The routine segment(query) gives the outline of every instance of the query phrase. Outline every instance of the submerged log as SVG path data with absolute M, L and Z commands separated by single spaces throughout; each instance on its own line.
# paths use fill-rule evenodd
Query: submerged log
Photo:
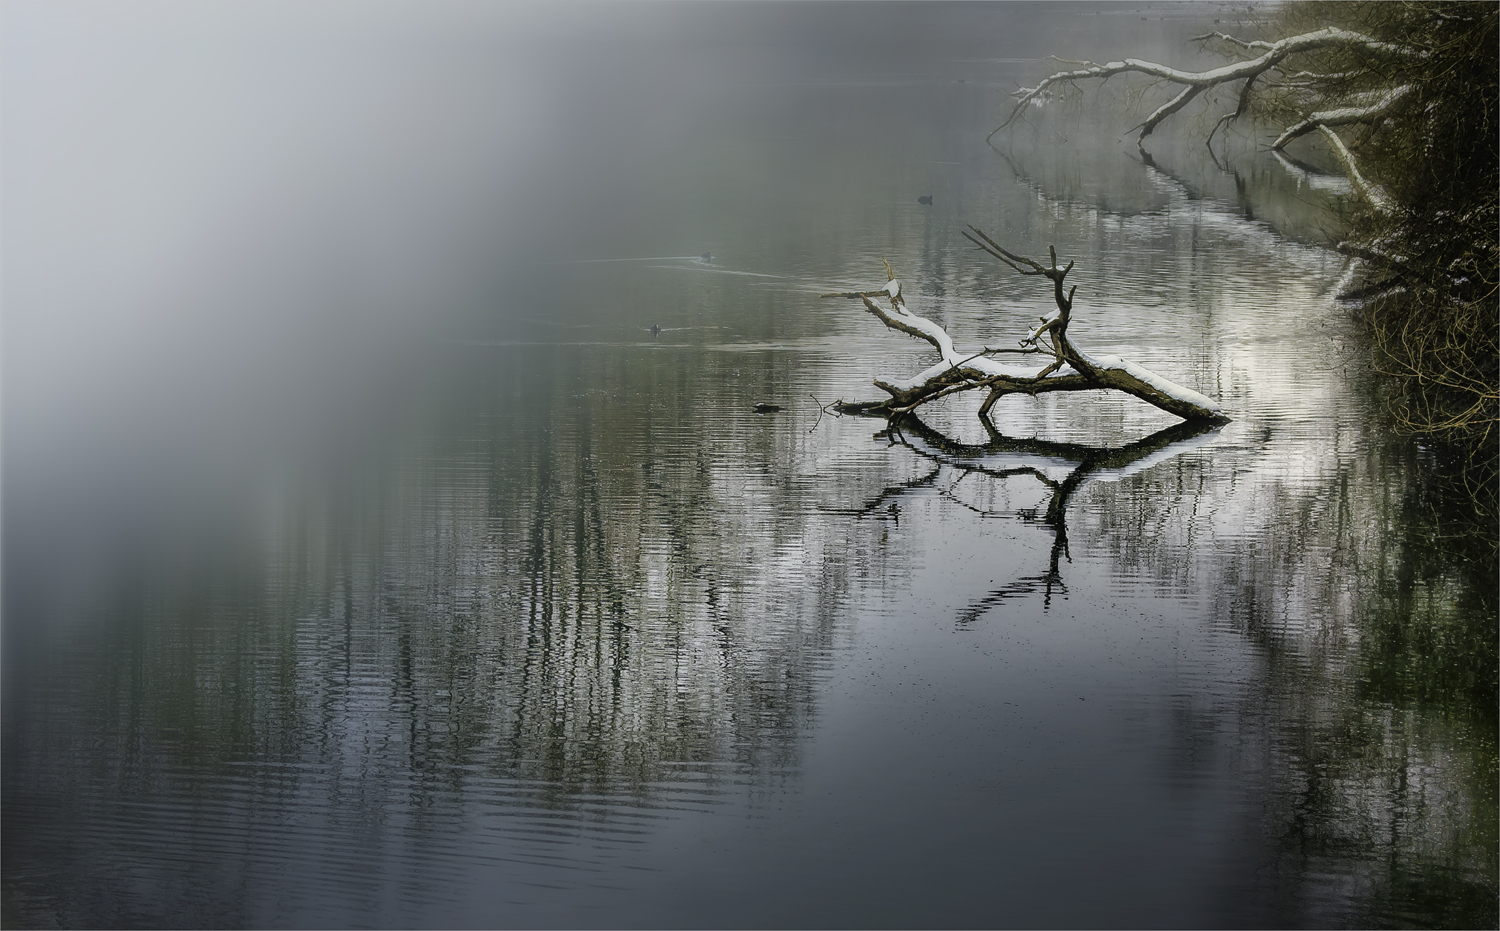
M 1009 394 L 1108 389 L 1122 391 L 1186 420 L 1226 422 L 1230 419 L 1214 400 L 1116 356 L 1093 356 L 1078 348 L 1067 336 L 1076 285 L 1064 292 L 1064 280 L 1074 263 L 1059 268 L 1055 248 L 1050 249 L 1050 267 L 1005 250 L 979 229 L 972 227 L 963 234 L 980 248 L 1024 275 L 1043 276 L 1052 282 L 1057 309 L 1043 316 L 1016 348 L 984 346 L 972 351 L 960 350 L 943 327 L 907 309 L 901 283 L 886 260 L 887 286 L 870 291 L 829 293 L 821 296 L 857 299 L 886 326 L 930 343 L 940 355 L 940 362 L 907 379 L 878 378 L 873 382 L 890 396 L 883 401 L 837 402 L 834 406 L 839 412 L 891 416 L 909 413 L 920 406 L 962 391 L 986 388 L 989 392 L 978 413 L 988 424 L 990 411 L 999 398 Z M 1040 370 L 992 358 L 1002 354 L 1049 354 L 1052 361 Z

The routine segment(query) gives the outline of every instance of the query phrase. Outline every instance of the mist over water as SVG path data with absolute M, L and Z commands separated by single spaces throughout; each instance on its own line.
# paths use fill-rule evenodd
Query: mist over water
M 987 147 L 1007 91 L 1046 72 L 1043 56 L 1206 61 L 1187 38 L 1240 15 L 1231 6 L 1033 4 L 19 4 L 0 19 L 0 298 L 3 302 L 4 922 L 7 926 L 1252 926 L 1494 923 L 1496 790 L 1493 702 L 1493 566 L 1475 541 L 1433 539 L 1432 463 L 1380 427 L 1352 328 L 1333 300 L 1347 261 L 1326 247 L 1340 187 L 1278 164 L 1241 138 L 1211 160 L 1192 136 L 1163 133 L 1149 165 L 1133 150 L 1123 98 L 1063 101 Z M 873 396 L 872 378 L 921 371 L 929 352 L 827 292 L 879 286 L 889 258 L 914 306 L 968 344 L 1020 338 L 1051 297 L 974 251 L 960 233 L 972 223 L 1023 254 L 1077 259 L 1074 338 L 1213 395 L 1236 420 L 1200 431 L 1125 397 L 1007 398 L 989 435 L 964 398 L 903 426 L 824 413 L 822 403 Z

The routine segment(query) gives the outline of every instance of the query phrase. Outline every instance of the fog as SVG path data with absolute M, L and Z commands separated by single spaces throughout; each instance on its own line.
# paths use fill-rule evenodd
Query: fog
M 243 456 L 295 422 L 330 414 L 325 404 L 381 383 L 394 343 L 436 333 L 453 314 L 481 307 L 504 314 L 505 271 L 566 248 L 569 227 L 611 220 L 633 160 L 650 157 L 648 142 L 671 137 L 697 84 L 734 77 L 723 52 L 745 43 L 773 54 L 819 60 L 818 49 L 779 44 L 720 20 L 713 49 L 690 36 L 704 11 L 681 8 L 522 4 L 20 4 L 7 5 L 4 30 L 3 275 L 6 466 L 12 478 L 108 457 L 186 452 Z M 664 46 L 687 51 L 670 59 L 657 54 Z
M 137 523 L 106 511 L 156 515 L 249 496 L 277 464 L 351 442 L 414 394 L 439 345 L 579 309 L 537 296 L 555 262 L 699 253 L 728 236 L 785 254 L 819 248 L 797 217 L 857 167 L 832 147 L 878 155 L 935 143 L 860 112 L 831 127 L 803 89 L 961 76 L 993 83 L 996 101 L 1015 81 L 996 77 L 1042 47 L 1077 56 L 1120 46 L 1122 16 L 1059 15 L 1048 5 L 1006 4 L 983 12 L 967 5 L 753 4 L 234 3 L 7 3 L 0 38 L 0 355 L 7 538 L 31 552 L 51 533 L 83 538 Z M 819 156 L 786 158 L 763 133 L 726 146 L 742 113 Z M 1132 50 L 1179 44 L 1173 31 L 1153 24 L 1128 37 Z M 768 247 L 758 229 L 782 225 L 788 238 Z
M 278 466 L 335 448 L 355 449 L 440 366 L 433 350 L 471 338 L 504 334 L 513 322 L 578 314 L 583 308 L 544 294 L 558 262 L 700 253 L 727 239 L 761 256 L 833 254 L 806 220 L 850 202 L 857 176 L 882 157 L 948 144 L 864 110 L 828 118 L 827 100 L 812 105 L 811 89 L 939 80 L 1002 97 L 1040 47 L 1073 56 L 1181 45 L 1175 25 L 1137 24 L 1117 6 L 1069 8 L 1067 17 L 1048 5 L 849 4 L 135 3 L 7 3 L 0 35 L 0 347 L 6 523 L 11 556 L 41 550 L 48 536 L 136 535 L 140 524 L 254 496 Z
M 632 177 L 687 138 L 719 89 L 742 82 L 836 81 L 900 73 L 925 52 L 924 35 L 953 11 L 924 4 L 876 15 L 853 5 L 355 4 L 7 4 L 3 42 L 3 262 L 5 453 L 9 475 L 47 474 L 103 456 L 206 454 L 240 460 L 290 429 L 323 428 L 339 402 L 394 379 L 392 346 L 440 334 L 455 315 L 515 313 L 512 270 L 540 260 L 590 256 L 591 228 L 650 223 L 651 208 L 637 199 Z M 973 36 L 976 57 L 1035 52 L 1025 38 L 1046 26 L 1045 8 L 1009 7 L 993 29 Z M 1056 35 L 1060 54 L 1099 36 L 1074 20 Z
M 358 419 L 352 404 L 381 404 L 422 361 L 417 348 L 479 314 L 493 322 L 523 312 L 515 271 L 547 260 L 591 255 L 591 230 L 651 224 L 632 177 L 688 135 L 717 88 L 743 81 L 792 81 L 891 68 L 922 44 L 893 17 L 860 17 L 858 8 L 721 6 L 494 4 L 17 4 L 6 5 L 3 41 L 3 256 L 4 457 L 12 505 L 60 490 L 76 505 L 107 460 L 111 482 L 161 484 L 228 476 Z
M 313 378 L 332 388 L 356 376 L 382 344 L 471 296 L 503 241 L 508 182 L 525 169 L 528 138 L 513 127 L 542 124 L 548 110 L 518 91 L 505 57 L 461 41 L 477 13 L 453 8 L 418 18 L 387 7 L 127 5 L 10 6 L 5 37 L 4 264 L 6 448 L 9 466 L 46 468 L 105 447 L 117 454 L 162 442 L 212 445 L 261 428 Z

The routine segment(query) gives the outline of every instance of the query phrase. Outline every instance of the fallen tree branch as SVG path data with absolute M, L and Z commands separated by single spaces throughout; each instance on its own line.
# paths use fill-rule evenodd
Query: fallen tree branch
M 987 347 L 974 351 L 960 351 L 945 328 L 908 310 L 900 283 L 887 261 L 888 284 L 883 289 L 825 294 L 821 296 L 861 300 L 867 311 L 889 327 L 930 343 L 940 355 L 940 362 L 908 379 L 875 378 L 874 384 L 890 396 L 883 402 L 836 402 L 836 409 L 844 413 L 896 415 L 908 413 L 923 405 L 968 390 L 988 388 L 988 394 L 978 413 L 987 424 L 992 407 L 1003 396 L 1020 393 L 1034 395 L 1046 392 L 1110 389 L 1127 393 L 1186 420 L 1225 422 L 1229 420 L 1217 403 L 1195 391 L 1176 384 L 1140 366 L 1114 356 L 1093 356 L 1078 348 L 1067 336 L 1076 285 L 1064 292 L 1064 281 L 1074 262 L 1059 268 L 1055 248 L 1049 249 L 1050 267 L 1006 250 L 975 226 L 963 234 L 987 253 L 1024 275 L 1047 277 L 1053 284 L 1057 309 L 1043 316 L 1020 342 L 1021 352 L 1049 352 L 1053 361 L 1039 371 L 989 358 L 990 353 L 1004 351 Z M 1040 345 L 1045 337 L 1051 343 L 1048 350 Z M 882 297 L 888 307 L 875 300 Z

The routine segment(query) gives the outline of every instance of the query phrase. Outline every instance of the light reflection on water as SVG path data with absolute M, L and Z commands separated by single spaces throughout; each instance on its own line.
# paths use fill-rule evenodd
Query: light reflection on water
M 1420 465 L 1374 426 L 1373 407 L 1350 382 L 1349 335 L 1329 297 L 1344 260 L 1244 215 L 1309 210 L 1253 158 L 1224 173 L 1197 156 L 1152 168 L 1101 144 L 1072 161 L 1026 143 L 1003 153 L 984 147 L 994 92 L 944 79 L 734 85 L 711 105 L 662 119 L 659 157 L 586 182 L 613 205 L 559 257 L 514 274 L 493 309 L 432 324 L 405 380 L 359 407 L 359 423 L 269 459 L 242 495 L 158 497 L 161 514 L 94 515 L 103 541 L 87 548 L 43 533 L 51 488 L 6 476 L 5 922 L 9 925 L 1237 925 L 1492 924 L 1495 863 L 1494 715 L 1436 687 L 1415 697 L 1395 667 L 1427 658 L 1382 627 L 1395 612 L 1462 634 L 1475 628 L 1462 574 L 1413 565 L 1411 493 Z M 1216 396 L 1237 419 L 1211 432 L 1184 427 L 1131 399 L 1099 396 L 1006 399 L 991 437 L 961 402 L 902 425 L 823 414 L 819 403 L 870 395 L 869 377 L 926 367 L 925 347 L 886 331 L 851 304 L 815 295 L 880 282 L 884 255 L 906 280 L 913 303 L 969 342 L 1017 336 L 1049 296 L 971 251 L 958 232 L 972 222 L 1031 255 L 1056 242 L 1080 285 L 1073 337 L 1091 350 L 1121 354 Z M 947 48 L 991 11 L 945 12 Z M 895 115 L 907 143 L 871 151 L 872 129 Z M 133 489 L 105 457 L 93 480 Z M 1490 670 L 1459 647 L 1430 654 Z

